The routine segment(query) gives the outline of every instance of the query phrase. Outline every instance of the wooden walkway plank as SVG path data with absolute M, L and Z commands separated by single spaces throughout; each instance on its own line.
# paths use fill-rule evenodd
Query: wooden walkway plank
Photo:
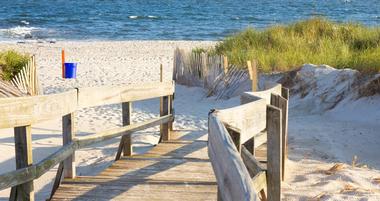
M 217 192 L 217 185 L 211 164 L 208 157 L 206 141 L 196 141 L 172 140 L 172 141 L 160 143 L 151 150 L 142 155 L 126 156 L 115 162 L 109 167 L 96 176 L 81 176 L 74 179 L 65 179 L 57 190 L 52 200 L 154 200 L 179 200 L 183 201 L 208 200 L 216 200 Z

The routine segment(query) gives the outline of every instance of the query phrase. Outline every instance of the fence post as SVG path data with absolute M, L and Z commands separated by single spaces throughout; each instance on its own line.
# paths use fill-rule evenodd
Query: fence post
M 70 144 L 75 136 L 75 131 L 74 129 L 75 125 L 74 120 L 75 122 L 75 113 L 70 113 L 68 114 L 63 116 L 62 118 L 63 138 L 63 145 Z M 76 176 L 75 157 L 75 152 L 74 150 L 73 154 L 66 159 L 64 161 L 64 173 L 63 171 L 64 178 L 75 178 Z
M 267 189 L 268 201 L 281 201 L 281 179 L 282 175 L 281 174 L 282 168 L 281 164 L 282 154 L 282 130 L 281 132 L 282 126 L 282 117 L 281 110 L 276 107 L 267 105 L 267 110 L 267 168 Z
M 160 116 L 165 116 L 169 114 L 170 108 L 170 100 L 169 96 L 164 96 L 160 98 Z M 169 141 L 170 140 L 170 136 L 169 123 L 165 123 L 160 125 L 160 138 L 159 142 L 165 141 Z
M 289 93 L 289 89 L 282 87 L 281 97 L 279 103 L 279 107 L 281 108 L 282 112 L 282 146 L 283 150 L 282 157 L 282 181 L 284 181 L 286 172 L 285 169 L 286 163 L 288 156 L 288 111 Z
M 15 151 L 16 169 L 24 168 L 32 165 L 33 161 L 32 154 L 32 141 L 31 126 L 30 125 L 26 126 L 16 127 L 14 129 Z M 18 186 L 13 187 L 11 191 L 11 196 L 10 200 L 34 201 L 34 189 L 33 180 L 25 183 Z
M 169 114 L 174 114 L 174 95 L 175 94 L 169 96 L 169 105 L 170 103 L 169 108 Z M 173 131 L 173 127 L 174 119 L 173 120 L 169 122 L 169 130 L 172 131 Z
M 257 77 L 258 77 L 257 72 L 257 64 L 256 60 L 253 60 L 253 62 L 249 61 L 247 61 L 247 65 L 249 76 L 251 81 L 252 91 L 257 91 L 258 80 Z
M 224 74 L 227 74 L 228 72 L 228 57 L 223 55 L 223 64 Z
M 122 105 L 122 125 L 125 126 L 130 125 L 131 123 L 132 104 L 132 102 L 123 102 Z M 126 156 L 131 156 L 133 151 L 132 144 L 132 135 L 130 134 L 126 135 L 123 135 L 121 141 L 122 139 L 123 147 L 123 155 Z

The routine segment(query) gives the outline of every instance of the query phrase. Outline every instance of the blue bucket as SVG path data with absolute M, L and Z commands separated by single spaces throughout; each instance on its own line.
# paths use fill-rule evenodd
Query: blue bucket
M 64 63 L 65 69 L 65 78 L 69 78 L 68 79 L 72 78 L 76 78 L 77 64 L 78 63 Z

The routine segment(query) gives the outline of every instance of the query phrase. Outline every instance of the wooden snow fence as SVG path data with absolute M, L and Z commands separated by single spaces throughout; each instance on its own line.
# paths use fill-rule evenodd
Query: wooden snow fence
M 154 126 L 161 125 L 160 133 L 164 141 L 170 139 L 169 123 L 175 118 L 170 112 L 173 104 L 169 103 L 174 93 L 174 82 L 159 82 L 157 83 L 151 83 L 134 85 L 86 88 L 80 88 L 62 93 L 49 95 L 19 97 L 15 98 L 4 98 L 0 99 L 0 112 L 2 116 L 0 120 L 0 128 L 14 128 L 16 166 L 16 170 L 0 175 L 0 190 L 11 188 L 10 200 L 34 200 L 33 181 L 38 178 L 58 164 L 59 164 L 51 195 L 53 195 L 60 183 L 62 176 L 66 178 L 73 178 L 76 176 L 75 169 L 75 150 L 100 142 L 113 138 L 122 136 L 116 158 L 117 161 L 123 152 L 124 155 L 131 155 L 132 149 L 131 136 L 133 132 L 146 129 Z M 75 137 L 75 112 L 80 109 L 89 107 L 112 104 L 122 103 L 122 110 L 123 126 L 103 131 L 84 137 Z M 63 146 L 58 150 L 36 164 L 33 163 L 32 152 L 32 140 L 31 125 L 37 123 L 55 118 L 62 118 Z M 151 99 L 153 98 L 160 98 L 160 117 L 141 122 L 131 124 L 130 120 L 132 109 L 131 105 L 133 101 Z
M 33 55 L 28 62 L 25 67 L 21 69 L 21 70 L 11 81 L 12 84 L 16 87 L 23 93 L 25 94 L 34 96 L 35 95 L 41 95 L 40 90 L 38 77 L 36 65 L 35 56 Z
M 285 170 L 285 165 L 287 149 L 286 139 L 287 131 L 288 90 L 278 84 L 273 87 L 265 91 L 257 92 L 250 92 L 246 93 L 241 96 L 241 105 L 233 108 L 212 111 L 209 115 L 209 133 L 208 150 L 210 159 L 217 179 L 218 187 L 218 199 L 225 201 L 233 201 L 237 200 L 242 201 L 262 200 L 277 201 L 281 201 L 281 184 Z M 267 161 L 259 161 L 255 156 L 255 149 L 266 143 L 267 149 Z
M 228 64 L 228 60 L 226 56 L 218 55 L 208 55 L 207 53 L 189 52 L 184 51 L 177 48 L 174 53 L 173 79 L 176 83 L 188 86 L 196 86 L 205 88 L 207 91 L 207 97 L 215 96 L 217 100 L 222 99 L 227 99 L 238 95 L 243 91 L 240 91 L 242 85 L 246 83 L 252 83 L 252 88 L 255 92 L 257 88 L 257 71 L 256 62 L 247 61 L 247 68 Z

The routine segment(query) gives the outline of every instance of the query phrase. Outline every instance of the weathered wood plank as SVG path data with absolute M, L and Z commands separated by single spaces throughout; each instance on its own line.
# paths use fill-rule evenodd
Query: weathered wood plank
M 282 164 L 282 125 L 281 127 L 282 121 L 282 114 L 280 109 L 276 107 L 267 105 L 267 133 L 268 131 L 267 138 L 268 136 L 267 145 L 268 146 L 267 153 L 268 156 L 267 161 L 267 187 L 268 201 L 281 201 L 281 182 L 282 174 L 281 176 Z
M 270 96 L 273 92 L 273 94 L 281 95 L 281 84 L 276 84 L 276 85 L 267 90 L 263 91 L 253 92 L 245 92 L 241 95 L 240 100 L 242 105 L 243 104 L 261 99 L 262 99 L 266 100 L 266 104 L 270 104 Z
M 160 98 L 160 116 L 162 116 L 169 115 L 170 107 L 170 100 L 169 96 L 164 96 Z M 160 138 L 159 142 L 165 141 L 169 141 L 170 139 L 170 132 L 169 125 L 168 123 L 164 123 L 160 125 Z
M 77 98 L 77 94 L 76 90 L 72 90 L 64 93 L 39 96 L 34 96 L 11 98 L 0 98 L 0 112 L 2 116 L 0 120 L 0 128 L 6 128 L 29 125 L 39 122 L 61 117 L 76 110 Z
M 122 105 L 122 125 L 125 126 L 130 125 L 131 123 L 132 104 L 132 102 L 123 102 Z M 133 151 L 132 144 L 132 134 L 128 135 L 124 135 L 122 138 L 123 148 L 123 156 L 131 156 Z
M 75 113 L 71 113 L 62 117 L 63 141 L 63 145 L 67 145 L 71 143 L 75 137 Z M 76 174 L 75 157 L 75 150 L 73 150 L 72 155 L 68 157 L 68 158 L 64 160 L 64 172 L 63 174 L 64 178 L 75 178 Z
M 35 164 L 35 169 L 36 167 L 35 173 L 36 171 L 35 178 L 38 178 L 48 171 L 56 165 L 61 162 L 70 157 L 74 152 L 76 147 L 75 148 L 75 143 L 71 142 L 68 144 L 63 145 L 59 150 L 58 150 L 41 161 L 37 164 Z M 68 178 L 72 178 L 74 177 L 70 177 Z
M 261 171 L 257 173 L 252 179 L 253 187 L 256 193 L 259 194 L 262 190 L 267 188 L 266 172 L 265 171 Z
M 53 197 L 53 196 L 60 185 L 63 173 L 64 165 L 64 164 L 65 163 L 61 162 L 58 167 L 55 179 L 53 185 L 50 195 L 49 199 L 50 201 Z
M 247 61 L 247 66 L 252 87 L 251 86 L 252 92 L 256 92 L 257 91 L 258 79 L 257 68 L 257 64 L 256 60 L 253 60 L 253 62 L 249 61 Z
M 231 108 L 222 110 L 216 110 L 216 114 L 221 121 L 229 127 L 239 132 L 241 136 L 240 143 L 242 144 L 256 135 L 262 131 L 266 128 L 266 101 L 262 99 Z
M 78 108 L 83 108 L 96 106 L 101 105 L 112 104 L 126 102 L 131 102 L 141 100 L 148 99 L 170 95 L 174 93 L 174 82 L 155 82 L 157 83 L 139 84 L 134 84 L 126 86 L 110 86 L 102 87 L 80 88 L 78 90 Z
M 35 166 L 30 166 L 28 167 L 16 170 L 0 175 L 0 190 L 1 190 L 24 183 L 25 183 L 34 179 L 36 174 L 36 170 Z
M 172 140 L 174 141 L 160 143 L 151 150 L 145 154 L 128 157 L 123 157 L 96 176 L 80 176 L 74 179 L 65 179 L 56 192 L 52 200 L 156 200 L 182 200 L 186 201 L 201 200 L 216 200 L 217 185 L 211 164 L 207 157 L 207 142 L 203 141 L 188 141 Z
M 289 89 L 282 87 L 282 92 L 281 96 L 283 97 L 280 101 L 280 107 L 282 111 L 282 121 L 283 131 L 282 129 L 283 137 L 282 141 L 283 154 L 282 161 L 283 159 L 282 174 L 282 178 L 283 182 L 285 180 L 286 170 L 285 172 L 286 163 L 288 156 L 288 120 L 289 100 Z
M 157 118 L 156 118 L 142 122 L 136 123 L 126 126 L 120 128 L 108 129 L 110 130 L 100 132 L 89 136 L 76 138 L 74 140 L 77 145 L 79 149 L 95 143 L 97 143 L 105 140 L 124 135 L 129 134 L 133 132 L 143 130 L 147 128 L 165 123 L 171 121 L 172 117 L 172 115 L 168 115 Z
M 31 126 L 24 126 L 20 127 L 14 127 L 15 149 L 16 169 L 19 169 L 27 167 L 32 165 L 33 161 L 32 144 L 32 139 Z M 16 199 L 18 200 L 29 201 L 34 201 L 34 188 L 33 181 L 28 181 L 28 182 L 21 184 L 16 187 Z
M 285 169 L 287 157 L 287 150 L 288 128 L 288 100 L 280 96 L 278 98 L 278 105 L 281 110 L 282 114 L 282 141 L 282 165 L 282 181 L 284 181 L 285 177 Z
M 59 163 L 65 159 L 73 153 L 75 149 L 75 143 L 71 143 L 64 146 L 38 163 L 30 166 L 13 171 L 0 175 L 0 190 L 4 189 L 24 183 L 31 181 L 38 178 Z
M 251 177 L 253 177 L 262 171 L 266 170 L 259 161 L 255 159 L 245 147 L 242 148 L 241 156 L 244 163 L 248 171 L 249 172 Z
M 226 201 L 233 200 L 257 200 L 257 196 L 253 189 L 251 178 L 242 160 L 238 151 L 235 146 L 224 125 L 220 122 L 215 114 L 211 113 L 209 116 L 209 137 L 208 150 L 210 159 L 216 176 L 222 199 L 222 200 Z

